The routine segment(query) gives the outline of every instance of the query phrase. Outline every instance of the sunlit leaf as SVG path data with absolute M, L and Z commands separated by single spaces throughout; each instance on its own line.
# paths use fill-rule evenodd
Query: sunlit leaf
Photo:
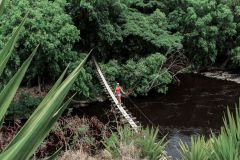
M 11 103 L 12 99 L 13 99 L 20 84 L 34 56 L 36 52 L 38 47 L 36 47 L 32 54 L 29 57 L 23 64 L 21 67 L 8 83 L 1 92 L 0 95 L 0 121 L 3 121 L 4 116 L 8 108 Z
M 64 99 L 81 70 L 84 64 L 87 60 L 90 54 L 90 52 L 86 57 L 66 79 L 60 84 L 52 95 L 48 96 L 45 97 L 46 101 L 42 100 L 46 102 L 39 111 L 37 108 L 38 113 L 32 118 L 30 123 L 26 123 L 27 125 L 22 126 L 27 128 L 28 129 L 22 131 L 24 131 L 24 133 L 20 139 L 19 137 L 17 141 L 16 141 L 9 147 L 0 155 L 0 159 L 6 159 L 15 160 L 13 159 L 24 160 L 29 159 L 36 150 L 38 146 L 42 143 L 43 139 L 47 136 L 51 129 L 55 121 L 59 118 L 61 114 L 64 110 L 69 102 L 69 101 L 65 103 L 66 104 L 61 107 L 60 107 Z

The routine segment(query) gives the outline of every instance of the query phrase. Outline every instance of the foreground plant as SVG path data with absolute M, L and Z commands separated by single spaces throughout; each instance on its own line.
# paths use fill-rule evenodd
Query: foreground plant
M 216 160 L 224 159 L 233 160 L 238 160 L 240 157 L 240 101 L 238 106 L 236 106 L 235 115 L 231 114 L 229 108 L 227 111 L 227 117 L 224 116 L 223 120 L 224 124 L 224 127 L 221 128 L 221 131 L 219 136 L 218 136 L 214 134 L 212 136 L 212 151 L 213 153 L 211 157 L 210 158 Z
M 199 138 L 195 140 L 192 139 L 191 143 L 191 147 L 188 147 L 187 144 L 183 144 L 181 141 L 181 145 L 180 143 L 181 149 L 182 159 L 187 160 L 203 160 L 207 159 L 212 160 L 239 160 L 240 154 L 240 102 L 238 106 L 236 105 L 235 115 L 231 114 L 230 110 L 228 108 L 227 111 L 227 116 L 224 116 L 223 120 L 224 122 L 224 126 L 222 127 L 219 135 L 212 133 L 209 139 L 210 140 L 205 141 L 204 138 Z
M 142 130 L 144 136 L 139 138 L 137 141 L 137 145 L 141 148 L 141 153 L 140 158 L 145 158 L 145 157 L 151 160 L 157 160 L 161 158 L 164 152 L 165 147 L 166 145 L 165 141 L 165 137 L 161 138 L 163 139 L 158 139 L 158 137 L 157 137 L 159 133 L 158 129 L 154 130 L 156 129 L 145 128 L 147 129 Z
M 209 157 L 209 145 L 205 142 L 204 137 L 199 137 L 196 139 L 195 140 L 192 136 L 191 139 L 191 147 L 187 145 L 185 145 L 181 140 L 180 143 L 180 148 L 182 152 L 181 153 L 184 158 L 182 159 L 191 160 L 207 160 Z
M 60 117 L 63 112 L 71 100 L 71 98 L 62 105 L 62 103 L 75 80 L 79 74 L 84 64 L 87 60 L 90 54 L 90 52 L 85 58 L 71 73 L 64 81 L 64 78 L 67 68 L 65 70 L 49 92 L 31 116 L 15 137 L 0 155 L 0 159 L 7 160 L 23 160 L 30 159 L 33 154 L 51 130 L 54 124 Z M 23 78 L 25 73 L 33 58 L 33 57 L 37 50 L 37 47 L 33 52 L 33 54 L 25 61 L 21 67 L 9 82 L 0 93 L 0 121 L 2 122 L 5 114 Z M 18 36 L 22 27 L 25 22 L 27 15 L 26 15 L 22 22 L 0 53 L 0 76 L 3 71 L 10 57 Z M 0 13 L 2 13 L 4 0 L 0 0 Z
M 64 76 L 66 72 L 66 69 L 59 79 L 37 108 L 32 115 L 12 141 L 6 148 L 3 153 L 0 154 L 0 159 L 29 159 L 51 130 L 53 125 L 59 118 L 69 103 L 70 103 L 71 99 L 70 99 L 61 106 L 62 103 L 70 88 L 74 81 L 77 77 L 83 65 L 87 59 L 89 54 L 80 65 L 62 82 Z
M 105 138 L 103 142 L 103 143 L 106 148 L 106 150 L 110 152 L 115 159 L 123 159 L 127 158 L 136 159 L 141 159 L 158 160 L 164 155 L 164 151 L 166 143 L 165 142 L 165 137 L 159 140 L 157 136 L 158 134 L 158 130 L 148 128 L 139 130 L 139 133 L 137 133 L 129 127 L 127 126 L 122 127 L 124 128 L 119 128 L 116 133 L 114 131 L 112 134 L 109 138 Z
M 0 119 L 1 123 L 7 110 L 16 92 L 16 91 L 20 84 L 27 69 L 31 62 L 33 57 L 37 50 L 37 48 L 36 48 L 31 56 L 26 60 L 18 71 L 0 93 Z M 19 26 L 15 31 L 12 36 L 8 41 L 4 47 L 0 52 L 0 76 L 1 76 L 6 65 L 10 57 L 18 36 L 22 27 L 26 20 L 27 16 L 26 14 L 21 24 Z M 2 4 L 0 4 L 1 5 L 1 9 L 3 9 Z M 3 0 L 2 3 L 4 2 Z M 8 97 L 7 99 L 5 98 Z

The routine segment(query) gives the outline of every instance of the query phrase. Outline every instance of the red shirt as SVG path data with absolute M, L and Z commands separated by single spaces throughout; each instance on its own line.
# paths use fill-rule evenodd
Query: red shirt
M 115 93 L 121 93 L 121 90 L 120 86 L 117 86 L 115 90 Z

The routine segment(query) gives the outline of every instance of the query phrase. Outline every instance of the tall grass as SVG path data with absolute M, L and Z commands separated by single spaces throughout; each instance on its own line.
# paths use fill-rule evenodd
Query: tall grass
M 117 132 L 112 133 L 112 135 L 108 138 L 104 138 L 103 143 L 106 148 L 112 155 L 115 159 L 145 159 L 158 160 L 163 156 L 166 143 L 165 141 L 165 137 L 159 140 L 157 136 L 158 134 L 158 130 L 156 129 L 151 128 L 143 129 L 143 128 L 137 133 L 128 126 L 127 125 L 123 127 L 118 129 Z M 125 156 L 128 155 L 128 157 Z
M 207 159 L 212 160 L 239 160 L 240 158 L 240 102 L 237 107 L 237 105 L 236 104 L 235 115 L 231 114 L 229 109 L 227 109 L 227 114 L 223 118 L 224 125 L 221 129 L 219 135 L 212 133 L 209 139 L 205 141 L 203 137 L 201 138 L 195 139 L 195 141 L 192 137 L 191 143 L 191 147 L 189 147 L 185 144 L 181 142 L 180 144 L 181 148 L 182 159 L 187 160 L 203 160 Z
M 225 115 L 223 119 L 224 125 L 224 126 L 225 127 L 221 128 L 221 132 L 219 136 L 217 136 L 213 134 L 212 137 L 212 147 L 213 153 L 211 159 L 221 160 L 222 159 L 235 160 L 239 160 L 240 158 L 240 103 L 238 107 L 236 105 L 235 116 L 230 113 L 229 108 L 227 111 L 227 118 Z
M 140 158 L 147 158 L 152 160 L 159 159 L 160 159 L 164 151 L 166 145 L 165 141 L 165 137 L 161 139 L 159 139 L 157 138 L 159 131 L 158 129 L 149 128 L 145 128 L 147 129 L 142 130 L 143 133 L 143 137 L 139 137 L 136 142 L 137 142 L 137 147 L 138 145 L 141 149 L 141 153 Z
M 180 147 L 182 151 L 182 155 L 184 158 L 182 159 L 191 160 L 208 160 L 209 158 L 209 145 L 206 141 L 205 143 L 204 137 L 199 137 L 196 139 L 195 140 L 192 136 L 191 139 L 191 146 L 185 145 L 181 140 L 180 143 Z

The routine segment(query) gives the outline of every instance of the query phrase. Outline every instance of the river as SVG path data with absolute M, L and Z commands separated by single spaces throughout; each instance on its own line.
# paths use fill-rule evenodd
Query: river
M 181 140 L 189 145 L 191 136 L 198 136 L 203 135 L 208 136 L 212 130 L 214 132 L 218 132 L 220 128 L 223 124 L 222 117 L 228 105 L 232 111 L 236 102 L 238 102 L 240 93 L 240 85 L 233 82 L 226 81 L 208 78 L 200 75 L 192 74 L 184 74 L 178 76 L 180 83 L 171 85 L 166 95 L 156 95 L 154 92 L 145 97 L 131 98 L 136 106 L 138 106 L 141 110 L 150 120 L 150 122 L 133 107 L 130 108 L 131 111 L 144 126 L 152 126 L 152 122 L 154 126 L 159 126 L 160 130 L 163 135 L 167 134 L 168 145 L 166 146 L 166 150 L 173 159 L 180 159 L 181 155 L 178 151 L 179 147 L 179 141 Z M 109 106 L 109 102 L 94 104 L 87 109 L 83 109 L 82 111 L 89 114 L 101 116 L 98 111 Z

